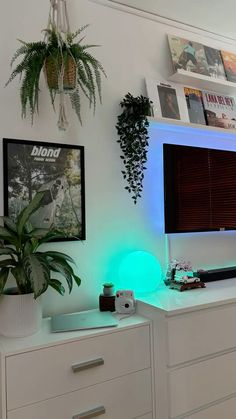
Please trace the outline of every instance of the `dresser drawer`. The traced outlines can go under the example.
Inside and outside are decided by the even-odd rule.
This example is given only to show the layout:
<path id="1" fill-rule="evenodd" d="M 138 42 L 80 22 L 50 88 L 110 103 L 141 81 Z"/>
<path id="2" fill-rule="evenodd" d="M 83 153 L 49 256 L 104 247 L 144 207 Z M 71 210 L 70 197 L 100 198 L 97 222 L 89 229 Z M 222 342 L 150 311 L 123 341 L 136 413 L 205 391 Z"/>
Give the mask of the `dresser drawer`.
<path id="1" fill-rule="evenodd" d="M 203 411 L 198 412 L 187 417 L 186 419 L 223 419 L 221 418 L 230 419 L 235 419 L 236 415 L 236 398 L 232 398 L 203 410 Z"/>
<path id="2" fill-rule="evenodd" d="M 7 403 L 8 409 L 12 409 L 60 395 L 110 379 L 150 367 L 150 358 L 149 325 L 145 325 L 137 328 L 129 329 L 86 339 L 11 356 L 6 358 L 7 394 Z"/>
<path id="3" fill-rule="evenodd" d="M 236 305 L 231 305 L 201 310 L 169 318 L 168 319 L 168 329 L 169 351 L 168 362 L 169 366 L 188 361 L 207 355 L 228 349 L 236 347 L 236 325 L 235 321 L 236 317 Z"/>
<path id="4" fill-rule="evenodd" d="M 151 388 L 151 371 L 148 369 L 106 382 L 64 395 L 8 412 L 7 419 L 49 419 L 53 418 L 60 419 L 85 419 L 95 417 L 95 416 L 88 415 L 94 410 L 101 413 L 97 417 L 104 419 L 133 419 L 142 416 L 146 419 L 145 413 L 152 411 Z"/>
<path id="5" fill-rule="evenodd" d="M 227 354 L 203 361 L 199 362 L 195 364 L 183 367 L 169 372 L 169 381 L 170 403 L 171 418 L 177 417 L 194 410 L 216 402 L 236 394 L 236 352 L 232 352 Z M 226 415 L 222 415 L 222 418 L 230 419 L 231 417 Z M 235 414 L 234 419 L 236 416 L 235 409 Z"/>

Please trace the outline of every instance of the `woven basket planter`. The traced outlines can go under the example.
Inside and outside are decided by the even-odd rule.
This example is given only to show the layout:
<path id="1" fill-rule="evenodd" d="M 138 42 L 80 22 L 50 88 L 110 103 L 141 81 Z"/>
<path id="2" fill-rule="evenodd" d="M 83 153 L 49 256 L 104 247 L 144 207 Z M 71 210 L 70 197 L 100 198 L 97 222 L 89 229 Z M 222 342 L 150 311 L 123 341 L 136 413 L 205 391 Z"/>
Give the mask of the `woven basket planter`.
<path id="1" fill-rule="evenodd" d="M 48 57 L 45 62 L 44 69 L 45 75 L 49 89 L 59 91 L 59 86 L 58 82 L 62 61 L 61 59 L 57 60 L 53 57 Z M 65 61 L 63 83 L 63 91 L 73 91 L 76 87 L 76 66 L 74 58 L 68 55 Z"/>

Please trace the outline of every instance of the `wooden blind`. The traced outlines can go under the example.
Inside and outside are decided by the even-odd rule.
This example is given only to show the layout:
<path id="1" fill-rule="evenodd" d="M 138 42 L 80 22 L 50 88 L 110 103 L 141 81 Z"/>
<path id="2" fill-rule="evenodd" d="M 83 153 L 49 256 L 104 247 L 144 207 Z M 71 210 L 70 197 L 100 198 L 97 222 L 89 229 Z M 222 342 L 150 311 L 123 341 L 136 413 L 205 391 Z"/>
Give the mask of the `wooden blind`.
<path id="1" fill-rule="evenodd" d="M 236 152 L 216 150 L 204 148 L 164 144 L 164 180 L 165 202 L 165 229 L 166 233 L 182 232 L 205 231 L 236 228 Z"/>

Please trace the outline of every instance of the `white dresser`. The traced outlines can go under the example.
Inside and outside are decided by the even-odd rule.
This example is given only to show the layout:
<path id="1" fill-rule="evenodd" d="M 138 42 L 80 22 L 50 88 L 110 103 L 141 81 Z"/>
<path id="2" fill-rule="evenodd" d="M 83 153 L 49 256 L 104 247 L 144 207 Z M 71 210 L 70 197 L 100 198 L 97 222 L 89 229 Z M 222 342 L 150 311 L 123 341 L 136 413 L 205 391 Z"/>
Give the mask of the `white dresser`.
<path id="1" fill-rule="evenodd" d="M 135 315 L 128 318 L 120 320 L 118 327 L 52 334 L 50 330 L 50 319 L 44 319 L 42 331 L 28 338 L 19 338 L 15 339 L 0 337 L 1 365 L 1 419 L 87 419 L 95 417 L 100 417 L 106 419 L 153 419 L 152 410 L 151 332 L 151 323 L 146 319 Z"/>
<path id="2" fill-rule="evenodd" d="M 154 338 L 154 359 L 155 381 L 156 419 L 236 419 L 236 279 L 208 283 L 206 288 L 187 291 L 181 293 L 175 290 L 170 290 L 166 287 L 154 293 L 141 297 L 138 306 L 138 311 L 153 320 Z"/>

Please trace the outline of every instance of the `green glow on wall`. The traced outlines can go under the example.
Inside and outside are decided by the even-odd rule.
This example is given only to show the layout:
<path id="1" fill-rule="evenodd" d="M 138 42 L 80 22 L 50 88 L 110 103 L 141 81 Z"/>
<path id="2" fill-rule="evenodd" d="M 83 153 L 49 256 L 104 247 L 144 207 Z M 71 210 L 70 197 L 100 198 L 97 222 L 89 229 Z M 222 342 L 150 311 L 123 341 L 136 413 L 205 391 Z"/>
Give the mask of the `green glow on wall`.
<path id="1" fill-rule="evenodd" d="M 162 279 L 162 273 L 160 264 L 156 257 L 150 253 L 145 251 L 136 251 L 131 253 L 124 257 L 120 264 L 119 271 L 119 283 L 117 284 L 120 289 L 130 289 L 136 292 L 150 292 L 156 290 L 159 286 L 163 284 Z"/>

